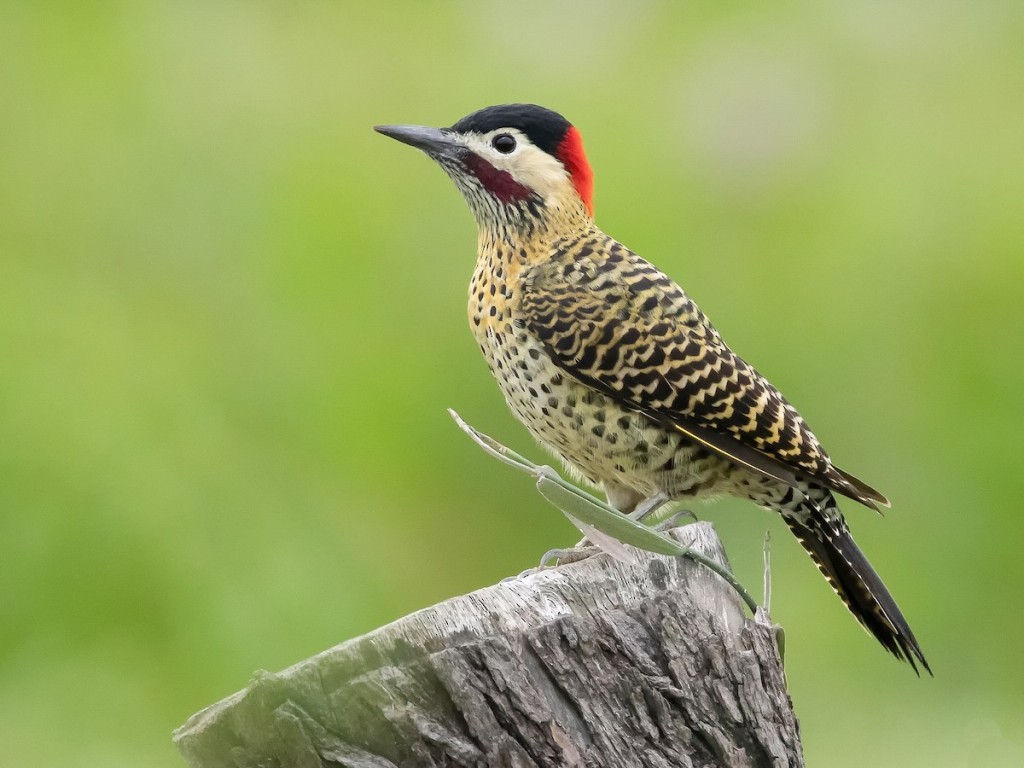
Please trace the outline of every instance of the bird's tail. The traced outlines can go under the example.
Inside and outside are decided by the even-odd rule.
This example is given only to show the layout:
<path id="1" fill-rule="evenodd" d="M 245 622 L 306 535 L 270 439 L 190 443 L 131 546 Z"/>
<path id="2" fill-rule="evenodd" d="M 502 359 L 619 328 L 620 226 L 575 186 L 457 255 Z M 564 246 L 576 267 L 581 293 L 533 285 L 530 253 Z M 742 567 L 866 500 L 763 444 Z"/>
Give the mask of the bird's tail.
<path id="1" fill-rule="evenodd" d="M 890 652 L 898 658 L 909 663 L 919 675 L 918 663 L 931 675 L 930 668 L 906 620 L 892 596 L 846 529 L 842 526 L 817 525 L 814 517 L 805 522 L 787 515 L 785 519 L 790 528 L 832 587 L 859 622 Z"/>

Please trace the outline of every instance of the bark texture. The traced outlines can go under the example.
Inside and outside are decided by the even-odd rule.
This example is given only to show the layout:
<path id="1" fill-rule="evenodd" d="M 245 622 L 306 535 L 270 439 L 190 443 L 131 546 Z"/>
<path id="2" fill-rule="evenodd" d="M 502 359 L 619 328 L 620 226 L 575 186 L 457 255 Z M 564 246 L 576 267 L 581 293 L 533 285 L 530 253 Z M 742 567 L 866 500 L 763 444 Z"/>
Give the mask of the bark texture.
<path id="1" fill-rule="evenodd" d="M 690 560 L 641 553 L 637 564 L 626 565 L 601 555 L 458 597 L 413 614 L 275 674 L 259 673 L 246 689 L 194 715 L 174 734 L 177 745 L 192 768 L 298 767 L 395 768 L 462 766 L 481 768 L 668 766 L 704 767 L 804 766 L 798 728 L 786 687 L 772 626 L 745 617 L 740 599 L 719 576 Z M 710 523 L 697 523 L 672 532 L 679 541 L 725 563 L 725 555 Z"/>

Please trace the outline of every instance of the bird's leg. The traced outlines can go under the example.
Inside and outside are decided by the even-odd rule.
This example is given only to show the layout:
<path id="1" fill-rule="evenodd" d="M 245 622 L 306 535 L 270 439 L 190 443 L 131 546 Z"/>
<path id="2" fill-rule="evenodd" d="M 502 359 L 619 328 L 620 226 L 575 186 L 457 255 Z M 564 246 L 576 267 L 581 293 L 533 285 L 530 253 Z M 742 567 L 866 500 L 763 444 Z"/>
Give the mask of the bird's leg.
<path id="1" fill-rule="evenodd" d="M 661 491 L 645 499 L 636 505 L 635 509 L 630 513 L 629 517 L 638 522 L 642 522 L 647 518 L 658 511 L 664 504 L 670 501 L 670 497 L 665 493 Z M 695 522 L 699 521 L 696 514 L 689 510 L 682 509 L 674 512 L 667 518 L 653 526 L 655 530 L 662 531 L 670 530 L 679 526 L 679 520 L 684 517 L 690 517 Z"/>
<path id="2" fill-rule="evenodd" d="M 656 525 L 654 530 L 663 531 L 670 530 L 679 527 L 679 522 L 681 518 L 689 517 L 695 522 L 699 521 L 696 514 L 689 510 L 682 509 L 674 512 L 667 518 Z"/>
<path id="3" fill-rule="evenodd" d="M 659 490 L 657 493 L 639 502 L 633 510 L 628 516 L 633 520 L 637 522 L 643 522 L 643 520 L 652 514 L 669 500 L 669 495 Z"/>

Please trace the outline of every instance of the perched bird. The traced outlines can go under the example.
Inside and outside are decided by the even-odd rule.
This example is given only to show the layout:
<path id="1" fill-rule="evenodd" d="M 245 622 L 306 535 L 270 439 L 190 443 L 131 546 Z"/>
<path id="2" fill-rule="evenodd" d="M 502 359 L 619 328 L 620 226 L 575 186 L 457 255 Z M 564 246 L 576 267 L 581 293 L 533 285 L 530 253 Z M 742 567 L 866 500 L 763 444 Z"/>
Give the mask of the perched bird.
<path id="1" fill-rule="evenodd" d="M 873 509 L 890 503 L 881 493 L 835 466 L 807 424 L 778 390 L 728 347 L 706 316 L 671 278 L 596 227 L 593 218 L 593 176 L 578 130 L 561 115 L 533 104 L 511 104 L 484 108 L 446 128 L 400 125 L 377 126 L 376 131 L 424 151 L 446 171 L 468 202 L 478 224 L 478 257 L 469 289 L 468 322 L 511 410 L 538 442 L 562 460 L 570 472 L 603 489 L 611 505 L 623 512 L 645 513 L 663 502 L 729 493 L 779 513 L 853 615 L 895 656 L 931 672 L 915 637 L 892 596 L 855 543 L 834 496 L 845 495 Z"/>

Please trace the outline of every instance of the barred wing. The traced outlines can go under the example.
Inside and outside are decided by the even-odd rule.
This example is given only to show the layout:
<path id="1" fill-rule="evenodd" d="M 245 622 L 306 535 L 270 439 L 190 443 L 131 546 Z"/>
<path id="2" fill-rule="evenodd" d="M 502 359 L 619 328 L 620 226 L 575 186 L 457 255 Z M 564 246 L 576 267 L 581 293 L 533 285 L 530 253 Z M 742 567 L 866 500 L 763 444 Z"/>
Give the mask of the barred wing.
<path id="1" fill-rule="evenodd" d="M 889 506 L 885 496 L 835 466 L 798 413 L 766 379 L 730 350 L 699 309 L 674 282 L 650 264 L 616 244 L 605 258 L 589 256 L 569 263 L 550 262 L 533 268 L 524 278 L 524 297 L 521 306 L 528 329 L 544 346 L 556 365 L 570 376 L 619 402 L 624 408 L 643 413 L 737 463 L 791 485 L 801 475 L 877 510 L 876 502 Z"/>

